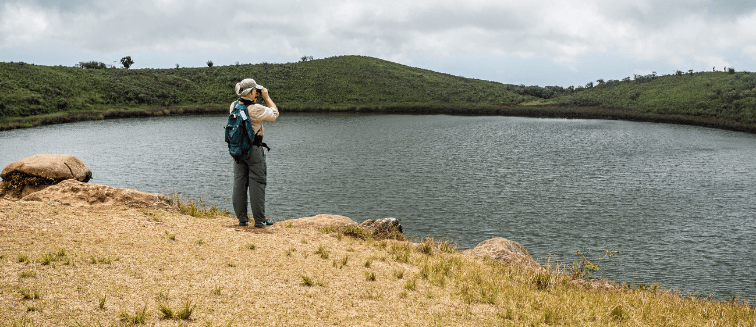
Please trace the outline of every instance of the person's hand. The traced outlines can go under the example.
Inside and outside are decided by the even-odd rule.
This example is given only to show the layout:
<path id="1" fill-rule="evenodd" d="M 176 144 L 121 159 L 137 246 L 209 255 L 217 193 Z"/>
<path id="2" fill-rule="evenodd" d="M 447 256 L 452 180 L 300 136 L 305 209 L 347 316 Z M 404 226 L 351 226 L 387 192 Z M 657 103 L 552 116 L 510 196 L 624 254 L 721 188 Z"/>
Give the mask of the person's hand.
<path id="1" fill-rule="evenodd" d="M 260 89 L 261 95 L 263 98 L 267 98 L 269 96 L 268 94 L 268 90 L 267 88 L 263 88 L 261 91 Z"/>

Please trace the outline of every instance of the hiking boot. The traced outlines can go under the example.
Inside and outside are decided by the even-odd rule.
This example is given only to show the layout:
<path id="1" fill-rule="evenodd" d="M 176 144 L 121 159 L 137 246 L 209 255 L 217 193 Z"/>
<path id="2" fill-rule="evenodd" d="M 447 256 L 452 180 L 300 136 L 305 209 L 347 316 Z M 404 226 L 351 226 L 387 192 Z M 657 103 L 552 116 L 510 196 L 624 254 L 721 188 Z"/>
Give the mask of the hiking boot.
<path id="1" fill-rule="evenodd" d="M 270 226 L 271 226 L 275 223 L 274 222 L 270 220 L 265 220 L 267 221 L 259 222 L 255 222 L 254 227 L 259 228 L 264 228 Z"/>
<path id="2" fill-rule="evenodd" d="M 239 222 L 239 226 L 248 226 L 248 222 Z"/>

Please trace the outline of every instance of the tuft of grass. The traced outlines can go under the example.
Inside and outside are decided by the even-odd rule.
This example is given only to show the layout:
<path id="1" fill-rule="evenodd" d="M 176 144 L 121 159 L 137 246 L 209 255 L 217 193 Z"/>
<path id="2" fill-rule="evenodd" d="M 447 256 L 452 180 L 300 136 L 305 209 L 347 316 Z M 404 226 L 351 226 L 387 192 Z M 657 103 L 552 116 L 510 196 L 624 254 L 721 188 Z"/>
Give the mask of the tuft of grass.
<path id="1" fill-rule="evenodd" d="M 419 252 L 420 252 L 427 255 L 431 255 L 433 252 L 434 242 L 432 238 L 428 237 L 427 236 L 420 244 L 419 249 L 418 247 Z"/>
<path id="2" fill-rule="evenodd" d="M 158 304 L 158 311 L 162 314 L 162 318 L 165 319 L 172 319 L 176 316 L 175 315 L 172 309 L 168 304 L 161 302 L 159 303 Z"/>
<path id="3" fill-rule="evenodd" d="M 147 309 L 146 305 L 140 310 L 136 310 L 132 315 L 126 311 L 121 311 L 119 317 L 121 321 L 126 323 L 133 324 L 143 324 L 147 320 L 148 316 Z"/>
<path id="4" fill-rule="evenodd" d="M 309 276 L 301 275 L 302 281 L 302 285 L 307 286 L 309 287 L 314 286 L 315 283 Z"/>
<path id="5" fill-rule="evenodd" d="M 168 239 L 172 241 L 175 241 L 176 239 L 176 235 L 174 234 L 172 234 L 167 231 L 165 231 L 165 233 Z"/>
<path id="6" fill-rule="evenodd" d="M 628 314 L 620 304 L 612 309 L 610 313 L 610 317 L 615 320 L 621 321 L 627 318 Z"/>
<path id="7" fill-rule="evenodd" d="M 395 278 L 399 279 L 403 279 L 405 271 L 397 269 L 396 271 L 395 269 L 393 274 Z"/>
<path id="8" fill-rule="evenodd" d="M 325 283 L 321 281 L 317 281 L 310 277 L 305 275 L 301 275 L 302 281 L 302 285 L 305 286 L 311 287 L 316 285 L 319 286 L 324 287 L 325 285 Z"/>
<path id="9" fill-rule="evenodd" d="M 251 243 L 248 244 L 244 247 L 250 250 L 254 250 L 256 249 L 256 245 Z"/>
<path id="10" fill-rule="evenodd" d="M 349 257 L 347 256 L 346 256 L 340 260 L 333 260 L 333 266 L 338 268 L 340 269 L 347 265 Z"/>
<path id="11" fill-rule="evenodd" d="M 371 260 L 370 258 L 366 260 L 364 264 L 364 265 L 366 268 L 370 268 L 370 267 L 372 263 L 372 258 Z"/>
<path id="12" fill-rule="evenodd" d="M 322 259 L 328 259 L 330 255 L 330 252 L 321 245 L 320 245 L 318 249 L 315 253 L 315 254 L 319 254 Z"/>
<path id="13" fill-rule="evenodd" d="M 28 263 L 29 261 L 28 255 L 24 254 L 19 254 L 17 258 L 17 261 L 20 263 Z"/>
<path id="14" fill-rule="evenodd" d="M 192 304 L 191 300 L 186 300 L 178 312 L 177 312 L 175 317 L 179 319 L 185 320 L 189 320 L 193 312 L 196 307 L 196 304 Z"/>
<path id="15" fill-rule="evenodd" d="M 389 248 L 388 253 L 392 254 L 393 258 L 396 262 L 403 263 L 409 263 L 411 254 L 411 248 L 408 242 L 394 242 Z"/>
<path id="16" fill-rule="evenodd" d="M 371 281 L 376 281 L 376 276 L 375 272 L 371 271 L 366 271 L 365 274 L 366 280 Z"/>
<path id="17" fill-rule="evenodd" d="M 409 279 L 405 281 L 404 288 L 407 290 L 416 290 L 417 283 L 416 279 L 412 278 L 414 279 Z"/>
<path id="18" fill-rule="evenodd" d="M 41 298 L 41 294 L 37 290 L 31 289 L 20 289 L 19 292 L 22 296 L 22 300 L 34 300 L 39 299 Z"/>
<path id="19" fill-rule="evenodd" d="M 99 299 L 99 306 L 98 304 L 99 309 L 104 310 L 106 305 L 107 297 L 108 296 L 104 295 Z"/>
<path id="20" fill-rule="evenodd" d="M 290 247 L 289 249 L 285 251 L 285 255 L 287 256 L 291 256 L 294 251 L 295 253 L 296 249 L 294 247 Z"/>
<path id="21" fill-rule="evenodd" d="M 20 273 L 19 274 L 20 278 L 27 278 L 36 277 L 36 272 L 34 271 L 24 271 Z"/>
<path id="22" fill-rule="evenodd" d="M 113 260 L 113 259 L 110 258 L 105 256 L 100 256 L 94 257 L 96 256 L 91 256 L 89 262 L 92 264 L 111 264 Z"/>
<path id="23" fill-rule="evenodd" d="M 206 242 L 201 238 L 197 240 L 196 243 L 196 244 L 201 245 L 202 245 Z"/>
<path id="24" fill-rule="evenodd" d="M 171 196 L 172 200 L 179 208 L 183 214 L 199 218 L 214 218 L 218 216 L 233 217 L 233 215 L 227 210 L 218 209 L 217 204 L 210 207 L 207 206 L 202 198 L 198 199 L 188 198 L 179 196 L 177 192 L 174 192 Z"/>
<path id="25" fill-rule="evenodd" d="M 212 289 L 212 294 L 217 295 L 221 295 L 221 294 L 223 287 L 224 286 L 218 285 Z"/>
<path id="26" fill-rule="evenodd" d="M 39 303 L 35 304 L 25 304 L 26 308 L 27 308 L 27 312 L 41 312 L 43 309 L 43 304 Z"/>

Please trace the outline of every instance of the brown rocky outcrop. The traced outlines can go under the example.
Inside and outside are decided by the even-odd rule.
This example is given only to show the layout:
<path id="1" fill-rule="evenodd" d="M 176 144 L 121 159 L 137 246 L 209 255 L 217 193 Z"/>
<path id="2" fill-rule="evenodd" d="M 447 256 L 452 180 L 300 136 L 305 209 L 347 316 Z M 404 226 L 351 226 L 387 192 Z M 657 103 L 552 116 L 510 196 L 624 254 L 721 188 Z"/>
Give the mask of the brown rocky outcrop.
<path id="1" fill-rule="evenodd" d="M 462 251 L 463 254 L 468 255 L 484 257 L 488 257 L 498 261 L 513 264 L 521 264 L 533 268 L 540 268 L 540 266 L 531 256 L 526 248 L 517 242 L 502 238 L 499 237 L 486 240 L 480 243 L 474 248 Z"/>
<path id="2" fill-rule="evenodd" d="M 344 216 L 324 214 L 314 216 L 288 220 L 282 222 L 285 226 L 298 227 L 326 227 L 330 226 L 339 227 L 345 227 L 353 225 L 357 225 L 357 223 L 349 218 Z"/>
<path id="3" fill-rule="evenodd" d="M 393 239 L 404 240 L 403 228 L 398 219 L 390 217 L 389 218 L 377 219 L 368 219 L 358 226 L 370 232 L 373 238 L 378 239 Z"/>
<path id="4" fill-rule="evenodd" d="M 37 192 L 27 195 L 20 200 L 25 201 L 52 201 L 67 205 L 75 206 L 96 205 L 100 204 L 107 205 L 122 205 L 131 207 L 144 208 L 160 209 L 173 211 L 177 209 L 169 197 L 165 195 L 157 193 L 148 193 L 125 188 L 114 188 L 109 186 L 83 183 L 72 179 L 68 179 Z"/>
<path id="5" fill-rule="evenodd" d="M 88 166 L 78 158 L 70 155 L 39 154 L 31 156 L 15 161 L 4 168 L 0 174 L 4 182 L 0 186 L 0 196 L 5 196 L 17 199 L 38 191 L 67 179 L 72 179 L 83 182 L 87 182 L 92 178 L 92 173 Z"/>

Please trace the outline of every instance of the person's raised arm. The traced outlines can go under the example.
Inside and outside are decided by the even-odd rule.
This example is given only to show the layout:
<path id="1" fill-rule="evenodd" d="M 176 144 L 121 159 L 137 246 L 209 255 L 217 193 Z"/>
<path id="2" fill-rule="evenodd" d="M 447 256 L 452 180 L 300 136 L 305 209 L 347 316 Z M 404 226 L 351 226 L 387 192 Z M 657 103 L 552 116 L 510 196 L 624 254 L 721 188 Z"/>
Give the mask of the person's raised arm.
<path id="1" fill-rule="evenodd" d="M 273 101 L 270 97 L 267 89 L 262 89 L 261 91 L 261 95 L 266 104 L 266 106 L 278 110 L 278 109 Z"/>

